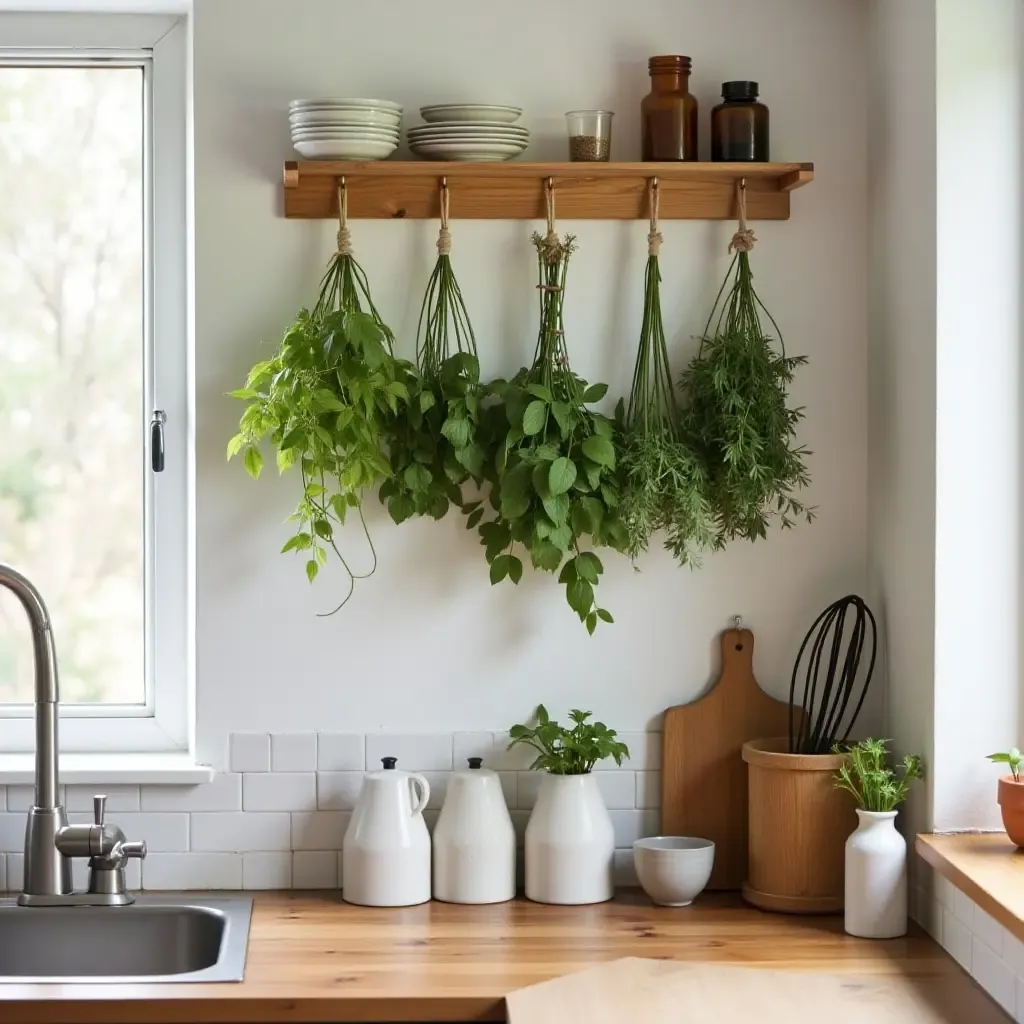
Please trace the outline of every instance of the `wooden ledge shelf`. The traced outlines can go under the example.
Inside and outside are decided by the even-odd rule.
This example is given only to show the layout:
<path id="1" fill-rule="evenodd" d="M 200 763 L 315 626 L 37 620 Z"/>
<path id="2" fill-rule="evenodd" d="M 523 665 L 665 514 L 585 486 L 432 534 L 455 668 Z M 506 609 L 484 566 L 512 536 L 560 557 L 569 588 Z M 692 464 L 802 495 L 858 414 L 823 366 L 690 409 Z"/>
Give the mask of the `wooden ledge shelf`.
<path id="1" fill-rule="evenodd" d="M 1024 852 L 1011 843 L 1005 832 L 989 833 L 925 834 L 917 835 L 915 847 L 918 854 L 931 866 L 1005 927 L 1020 940 L 1024 942 Z"/>
<path id="2" fill-rule="evenodd" d="M 648 217 L 647 189 L 650 178 L 658 177 L 661 219 L 727 220 L 736 218 L 735 183 L 745 178 L 747 193 L 747 212 L 749 220 L 784 220 L 790 217 L 790 192 L 814 180 L 813 163 L 471 163 L 408 161 L 353 162 L 311 161 L 284 164 L 284 207 L 286 218 L 338 218 L 337 184 L 345 177 L 349 218 L 423 219 L 439 217 L 439 188 L 443 178 L 449 183 L 451 219 L 543 219 L 545 215 L 544 187 L 550 177 L 556 190 L 556 211 L 559 220 L 589 219 L 616 220 Z"/>

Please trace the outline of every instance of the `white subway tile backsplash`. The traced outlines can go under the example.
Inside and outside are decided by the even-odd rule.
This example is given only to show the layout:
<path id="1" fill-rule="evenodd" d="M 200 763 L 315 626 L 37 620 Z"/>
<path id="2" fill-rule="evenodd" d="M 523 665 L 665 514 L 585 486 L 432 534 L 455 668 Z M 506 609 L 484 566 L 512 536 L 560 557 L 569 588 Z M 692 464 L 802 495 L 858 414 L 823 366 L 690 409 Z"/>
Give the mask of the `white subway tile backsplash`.
<path id="1" fill-rule="evenodd" d="M 322 810 L 352 810 L 356 806 L 366 773 L 362 771 L 319 771 L 317 775 L 317 807 Z"/>
<path id="2" fill-rule="evenodd" d="M 410 771 L 450 771 L 453 766 L 453 736 L 449 734 L 370 734 L 366 736 L 366 762 L 368 770 L 380 770 L 383 757 L 394 757 L 398 759 L 398 768 Z"/>
<path id="3" fill-rule="evenodd" d="M 943 907 L 951 911 L 955 910 L 957 895 L 959 891 L 948 879 L 937 872 L 933 872 L 936 898 Z"/>
<path id="4" fill-rule="evenodd" d="M 451 772 L 437 772 L 427 771 L 421 773 L 428 783 L 430 789 L 426 808 L 440 810 L 443 805 L 447 790 L 447 785 Z"/>
<path id="5" fill-rule="evenodd" d="M 124 811 L 138 811 L 140 807 L 140 788 L 136 785 L 123 785 L 91 786 L 72 784 L 65 788 L 65 806 L 68 811 L 93 811 L 93 797 L 101 793 L 107 797 L 106 810 L 108 816 Z"/>
<path id="6" fill-rule="evenodd" d="M 360 734 L 320 733 L 318 737 L 317 752 L 317 769 L 323 771 L 361 771 L 366 768 L 365 737 Z"/>
<path id="7" fill-rule="evenodd" d="M 1014 1015 L 1016 1010 L 1015 976 L 994 950 L 979 938 L 974 937 L 972 947 L 972 963 L 971 972 L 975 979 L 1009 1014 Z"/>
<path id="8" fill-rule="evenodd" d="M 972 962 L 972 936 L 968 927 L 963 921 L 948 909 L 943 908 L 942 919 L 942 934 L 944 947 L 963 968 L 970 973 Z"/>
<path id="9" fill-rule="evenodd" d="M 630 771 L 609 772 L 593 773 L 606 805 L 609 810 L 626 809 L 632 809 L 636 807 L 636 786 L 635 773 Z"/>
<path id="10" fill-rule="evenodd" d="M 627 745 L 631 755 L 623 761 L 620 768 L 630 770 L 660 770 L 661 764 L 662 736 L 661 732 L 623 732 L 618 734 L 618 739 Z M 595 770 L 606 771 L 618 769 L 613 759 L 606 759 L 596 765 Z"/>
<path id="11" fill-rule="evenodd" d="M 22 890 L 24 883 L 24 857 L 22 853 L 16 854 L 8 853 L 5 858 L 6 862 L 6 882 L 8 891 L 14 893 Z"/>
<path id="12" fill-rule="evenodd" d="M 315 733 L 271 734 L 271 772 L 314 772 L 317 767 L 317 737 Z"/>
<path id="13" fill-rule="evenodd" d="M 338 853 L 334 851 L 295 851 L 292 856 L 292 887 L 296 889 L 334 889 L 338 887 Z"/>
<path id="14" fill-rule="evenodd" d="M 232 772 L 266 772 L 270 770 L 271 754 L 269 734 L 249 733 L 237 733 L 230 736 L 229 745 L 229 767 Z"/>
<path id="15" fill-rule="evenodd" d="M 659 815 L 657 811 L 645 810 L 610 810 L 609 814 L 611 818 L 615 834 L 615 844 L 617 849 L 631 849 L 633 842 L 637 839 L 658 834 L 659 824 Z"/>
<path id="16" fill-rule="evenodd" d="M 4 892 L 8 891 L 7 878 L 7 867 L 6 862 L 7 858 L 5 854 L 0 853 L 0 892 Z"/>
<path id="17" fill-rule="evenodd" d="M 147 890 L 242 889 L 242 856 L 234 853 L 191 853 L 160 853 L 149 855 L 144 862 L 143 873 L 143 888 Z"/>
<path id="18" fill-rule="evenodd" d="M 282 773 L 259 773 L 243 775 L 242 792 L 244 811 L 298 811 L 315 809 L 317 805 L 317 782 L 315 773 L 286 772 Z"/>
<path id="19" fill-rule="evenodd" d="M 635 869 L 632 849 L 625 850 L 617 849 L 614 854 L 613 875 L 614 885 L 618 887 L 635 887 L 639 885 Z"/>
<path id="20" fill-rule="evenodd" d="M 16 813 L 6 812 L 0 814 L 0 851 L 15 853 L 24 849 L 25 837 L 26 818 L 24 813 Z"/>
<path id="21" fill-rule="evenodd" d="M 458 732 L 453 734 L 453 760 L 454 768 L 458 770 L 468 767 L 467 760 L 471 757 L 481 757 L 485 768 L 496 768 L 492 754 L 494 747 L 494 734 L 490 732 Z"/>
<path id="22" fill-rule="evenodd" d="M 485 760 L 485 765 L 495 770 L 524 771 L 529 769 L 537 755 L 536 750 L 524 744 L 519 744 L 509 749 L 510 738 L 507 732 L 492 733 L 492 746 L 490 758 Z"/>
<path id="23" fill-rule="evenodd" d="M 955 893 L 953 905 L 952 909 L 957 918 L 966 925 L 968 929 L 973 929 L 974 921 L 974 912 L 975 906 L 972 900 L 961 890 L 957 889 Z"/>
<path id="24" fill-rule="evenodd" d="M 121 828 L 128 839 L 133 841 L 142 840 L 146 842 L 148 849 L 153 852 L 181 852 L 189 850 L 190 815 L 185 813 L 120 812 L 110 819 Z"/>
<path id="25" fill-rule="evenodd" d="M 331 851 L 340 850 L 350 818 L 350 811 L 316 811 L 291 814 L 291 849 L 295 851 Z"/>
<path id="26" fill-rule="evenodd" d="M 291 815 L 286 812 L 247 812 L 196 813 L 191 816 L 192 849 L 196 851 L 251 852 L 291 850 Z"/>
<path id="27" fill-rule="evenodd" d="M 1024 943 L 1015 936 L 1006 931 L 1004 938 L 1004 943 L 1002 955 L 1003 959 L 1016 975 L 1024 977 Z M 1024 1010 L 1023 1002 L 1020 1009 Z"/>
<path id="28" fill-rule="evenodd" d="M 973 934 L 983 942 L 998 956 L 1002 957 L 1004 952 L 1004 942 L 1007 935 L 1006 929 L 992 917 L 978 906 L 974 905 L 974 914 L 972 928 Z"/>
<path id="29" fill-rule="evenodd" d="M 165 812 L 170 811 L 229 811 L 242 809 L 242 775 L 237 773 L 218 773 L 211 782 L 192 786 L 142 785 L 141 790 L 141 807 L 143 811 Z"/>
<path id="30" fill-rule="evenodd" d="M 662 776 L 660 771 L 637 771 L 636 776 L 636 807 L 643 809 L 656 809 L 661 807 L 661 784 Z"/>
<path id="31" fill-rule="evenodd" d="M 10 812 L 27 812 L 34 804 L 34 786 L 25 784 L 7 786 L 6 809 Z M 61 802 L 65 801 L 66 792 L 63 784 L 58 791 L 58 797 Z"/>
<path id="32" fill-rule="evenodd" d="M 292 888 L 292 854 L 288 852 L 247 852 L 242 855 L 242 887 L 247 890 L 267 890 Z"/>

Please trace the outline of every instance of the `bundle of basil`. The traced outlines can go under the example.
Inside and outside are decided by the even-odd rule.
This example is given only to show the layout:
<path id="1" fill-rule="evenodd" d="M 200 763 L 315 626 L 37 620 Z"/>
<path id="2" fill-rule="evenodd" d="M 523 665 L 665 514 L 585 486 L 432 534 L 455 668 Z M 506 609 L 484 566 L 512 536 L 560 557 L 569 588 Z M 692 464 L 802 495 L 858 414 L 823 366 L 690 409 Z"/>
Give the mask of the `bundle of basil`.
<path id="1" fill-rule="evenodd" d="M 719 547 L 738 536 L 752 540 L 765 537 L 769 520 L 777 514 L 783 527 L 791 527 L 798 516 L 811 522 L 815 511 L 793 495 L 811 482 L 803 459 L 810 452 L 793 444 L 796 426 L 803 417 L 803 409 L 788 407 L 788 390 L 795 368 L 806 363 L 806 357 L 786 357 L 778 327 L 754 290 L 748 254 L 757 239 L 746 226 L 745 185 L 738 184 L 739 226 L 728 249 L 735 254 L 717 298 L 696 358 L 682 376 L 681 385 L 689 400 L 682 418 L 682 436 L 703 461 L 708 477 L 708 493 L 715 517 L 715 544 Z M 781 352 L 776 353 L 760 319 L 763 312 L 778 335 Z"/>
<path id="2" fill-rule="evenodd" d="M 339 189 L 338 249 L 321 282 L 318 300 L 311 313 L 303 309 L 286 332 L 274 356 L 253 366 L 244 387 L 230 394 L 248 403 L 236 435 L 228 443 L 228 458 L 241 453 L 248 473 L 258 479 L 263 465 L 259 444 L 269 435 L 280 473 L 297 466 L 302 480 L 302 496 L 291 518 L 297 529 L 281 550 L 305 553 L 307 577 L 312 583 L 333 549 L 348 578 L 348 591 L 333 612 L 341 608 L 353 594 L 356 580 L 373 574 L 377 558 L 360 508 L 365 490 L 392 474 L 387 447 L 399 409 L 408 402 L 415 379 L 412 364 L 394 357 L 392 332 L 383 322 L 371 298 L 365 274 L 352 255 L 344 188 Z M 369 571 L 361 574 L 354 572 L 337 545 L 337 527 L 343 525 L 351 508 L 356 509 L 374 560 Z"/>

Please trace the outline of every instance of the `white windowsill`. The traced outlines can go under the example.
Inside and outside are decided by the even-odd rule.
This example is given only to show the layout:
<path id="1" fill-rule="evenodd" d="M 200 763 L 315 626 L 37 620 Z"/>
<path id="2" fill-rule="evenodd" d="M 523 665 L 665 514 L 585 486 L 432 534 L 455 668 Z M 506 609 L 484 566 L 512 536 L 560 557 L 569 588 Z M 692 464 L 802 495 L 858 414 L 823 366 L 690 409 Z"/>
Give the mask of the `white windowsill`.
<path id="1" fill-rule="evenodd" d="M 212 781 L 216 772 L 211 767 L 197 764 L 191 755 L 184 753 L 64 754 L 60 756 L 60 783 L 115 784 L 160 784 L 193 785 Z M 34 754 L 0 754 L 0 784 L 31 784 L 34 780 Z"/>

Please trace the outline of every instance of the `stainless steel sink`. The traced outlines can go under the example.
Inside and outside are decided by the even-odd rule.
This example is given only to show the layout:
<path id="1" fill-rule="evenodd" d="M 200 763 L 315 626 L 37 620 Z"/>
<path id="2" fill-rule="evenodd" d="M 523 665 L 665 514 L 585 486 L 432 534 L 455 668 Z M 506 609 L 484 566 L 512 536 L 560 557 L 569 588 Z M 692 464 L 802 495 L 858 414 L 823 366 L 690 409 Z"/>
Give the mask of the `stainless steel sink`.
<path id="1" fill-rule="evenodd" d="M 252 902 L 242 898 L 191 898 L 187 896 L 140 895 L 134 904 L 122 907 L 19 907 L 14 900 L 0 900 L 0 983 L 223 982 L 243 979 Z"/>

